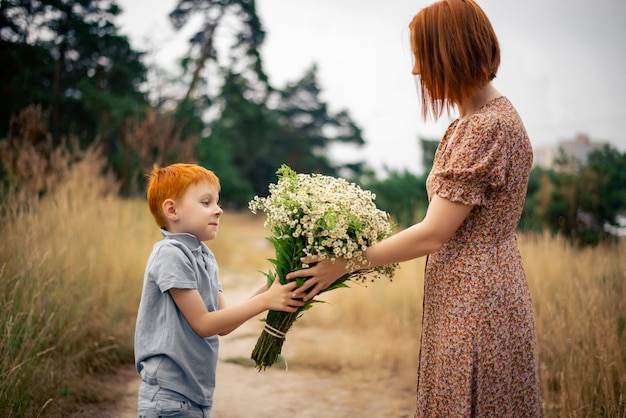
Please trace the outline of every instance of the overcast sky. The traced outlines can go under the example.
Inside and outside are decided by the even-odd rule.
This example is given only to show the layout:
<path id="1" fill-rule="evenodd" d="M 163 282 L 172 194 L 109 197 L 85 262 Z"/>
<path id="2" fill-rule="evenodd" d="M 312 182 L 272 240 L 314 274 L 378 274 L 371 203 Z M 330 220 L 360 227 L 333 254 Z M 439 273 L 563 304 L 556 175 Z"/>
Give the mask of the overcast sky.
<path id="1" fill-rule="evenodd" d="M 408 25 L 413 15 L 432 2 L 420 0 L 394 0 L 386 2 L 369 0 L 257 0 L 257 8 L 267 36 L 262 51 L 265 68 L 273 85 L 278 87 L 300 78 L 313 63 L 317 64 L 324 99 L 333 111 L 347 110 L 363 131 L 367 146 L 358 155 L 351 149 L 335 150 L 335 156 L 361 157 L 378 170 L 385 166 L 393 169 L 420 172 L 418 137 L 439 139 L 450 120 L 447 116 L 436 123 L 422 121 L 415 81 L 412 75 Z M 488 15 L 499 38 L 503 60 L 494 85 L 514 103 L 525 123 L 534 147 L 555 146 L 559 140 L 571 139 L 578 133 L 588 134 L 592 140 L 610 142 L 622 152 L 626 150 L 626 0 L 483 0 L 478 2 Z M 163 65 L 172 67 L 185 50 L 189 32 L 175 34 L 166 18 L 176 0 L 118 0 L 124 11 L 118 22 L 136 49 L 156 49 L 155 57 Z"/>

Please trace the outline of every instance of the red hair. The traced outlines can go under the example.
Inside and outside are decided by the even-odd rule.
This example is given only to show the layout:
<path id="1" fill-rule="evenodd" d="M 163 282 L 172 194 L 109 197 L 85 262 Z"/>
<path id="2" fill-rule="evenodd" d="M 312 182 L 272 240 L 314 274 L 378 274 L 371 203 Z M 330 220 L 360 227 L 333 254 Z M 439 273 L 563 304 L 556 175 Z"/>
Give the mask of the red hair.
<path id="1" fill-rule="evenodd" d="M 193 164 L 174 164 L 161 168 L 155 164 L 152 172 L 148 175 L 147 198 L 150 210 L 157 224 L 161 227 L 166 227 L 166 221 L 163 215 L 162 208 L 163 202 L 168 199 L 176 200 L 182 197 L 189 186 L 201 182 L 206 182 L 220 190 L 220 185 L 218 177 L 211 171 L 203 167 Z"/>
<path id="2" fill-rule="evenodd" d="M 472 0 L 441 0 L 423 9 L 414 17 L 409 25 L 412 51 L 414 56 L 416 69 L 419 74 L 423 116 L 427 117 L 430 111 L 436 120 L 446 109 L 449 113 L 452 106 L 457 105 L 495 78 L 500 62 L 500 50 L 498 41 L 492 26 L 484 11 Z"/>

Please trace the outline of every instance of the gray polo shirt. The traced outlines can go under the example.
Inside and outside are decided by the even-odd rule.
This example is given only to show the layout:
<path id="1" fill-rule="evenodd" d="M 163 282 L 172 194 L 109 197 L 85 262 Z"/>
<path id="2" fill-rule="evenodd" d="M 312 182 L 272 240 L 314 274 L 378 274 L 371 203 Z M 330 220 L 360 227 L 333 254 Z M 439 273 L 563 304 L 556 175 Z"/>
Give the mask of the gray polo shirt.
<path id="1" fill-rule="evenodd" d="M 168 290 L 172 288 L 197 289 L 210 312 L 218 310 L 218 298 L 221 287 L 218 277 L 218 267 L 214 256 L 207 246 L 191 234 L 171 234 L 162 229 L 164 239 L 156 243 L 147 263 L 136 325 L 134 348 L 136 368 L 144 381 L 179 393 L 202 406 L 212 406 L 219 344 L 219 337 L 215 335 L 207 338 L 202 338 L 192 329 L 178 309 Z"/>

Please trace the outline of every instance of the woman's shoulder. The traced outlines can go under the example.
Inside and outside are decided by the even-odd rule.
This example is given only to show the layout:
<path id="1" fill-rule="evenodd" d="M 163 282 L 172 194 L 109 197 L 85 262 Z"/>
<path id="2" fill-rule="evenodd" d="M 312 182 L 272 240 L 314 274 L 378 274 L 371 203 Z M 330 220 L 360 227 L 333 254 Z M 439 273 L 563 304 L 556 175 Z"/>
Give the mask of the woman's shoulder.
<path id="1" fill-rule="evenodd" d="M 475 140 L 482 138 L 487 139 L 497 137 L 505 133 L 505 136 L 511 136 L 526 135 L 526 131 L 523 123 L 516 109 L 510 101 L 504 96 L 500 96 L 491 100 L 481 107 L 477 112 L 472 115 L 465 121 L 466 125 L 465 130 L 466 134 Z"/>
<path id="2" fill-rule="evenodd" d="M 516 109 L 509 99 L 505 96 L 500 96 L 490 100 L 484 105 L 473 115 L 469 118 L 473 125 L 481 125 L 485 127 L 493 126 L 501 128 L 522 124 L 521 119 Z"/>

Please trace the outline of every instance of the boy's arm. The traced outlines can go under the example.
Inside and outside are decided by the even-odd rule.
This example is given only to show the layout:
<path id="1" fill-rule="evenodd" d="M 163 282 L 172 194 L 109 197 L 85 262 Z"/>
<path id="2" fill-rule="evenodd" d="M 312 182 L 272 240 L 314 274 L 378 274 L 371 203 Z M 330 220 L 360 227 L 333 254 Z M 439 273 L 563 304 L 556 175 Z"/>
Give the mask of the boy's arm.
<path id="1" fill-rule="evenodd" d="M 282 286 L 277 279 L 268 291 L 256 294 L 249 299 L 238 305 L 211 312 L 208 311 L 197 289 L 185 289 L 173 288 L 169 291 L 177 306 L 194 331 L 200 336 L 205 337 L 227 333 L 235 329 L 249 319 L 267 310 L 273 310 L 289 312 L 295 312 L 304 302 L 293 299 L 293 292 L 297 284 L 295 280 Z M 220 293 L 219 306 L 226 306 Z"/>
<path id="2" fill-rule="evenodd" d="M 226 300 L 222 292 L 220 292 L 219 295 L 219 309 L 221 310 L 226 308 L 227 307 Z M 268 289 L 267 285 L 264 285 L 251 295 L 250 298 L 252 298 L 268 290 Z M 219 333 L 220 336 L 224 336 L 229 334 L 237 328 L 237 326 L 235 326 L 230 329 L 223 331 Z"/>
<path id="3" fill-rule="evenodd" d="M 264 285 L 262 286 L 250 296 L 250 298 L 254 297 L 267 291 L 268 290 L 268 286 L 266 285 Z"/>

